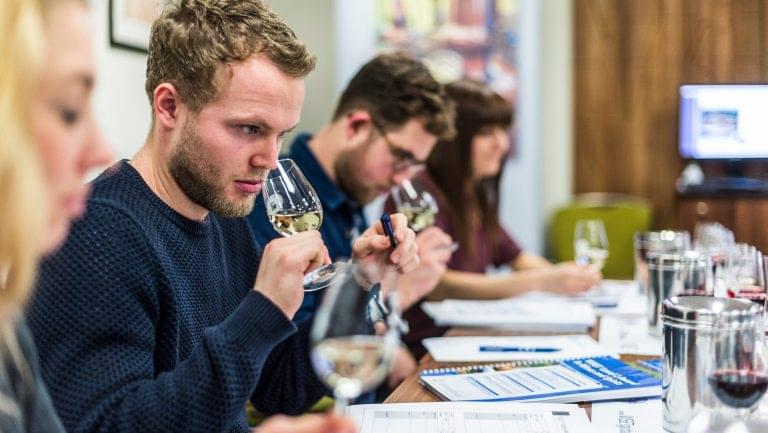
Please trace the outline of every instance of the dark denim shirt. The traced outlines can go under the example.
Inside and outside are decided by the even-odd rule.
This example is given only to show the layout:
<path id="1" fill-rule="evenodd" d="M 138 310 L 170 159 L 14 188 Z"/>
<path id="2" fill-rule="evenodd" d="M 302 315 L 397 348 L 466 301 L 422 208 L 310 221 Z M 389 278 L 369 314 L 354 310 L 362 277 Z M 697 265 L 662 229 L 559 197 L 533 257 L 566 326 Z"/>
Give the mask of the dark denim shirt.
<path id="1" fill-rule="evenodd" d="M 367 228 L 361 205 L 350 198 L 334 182 L 325 171 L 308 146 L 312 136 L 303 132 L 295 138 L 288 153 L 282 156 L 294 160 L 318 194 L 323 208 L 323 220 L 320 230 L 321 234 L 332 260 L 349 258 L 353 252 L 351 247 L 353 240 Z M 280 236 L 275 230 L 267 217 L 263 196 L 257 199 L 254 209 L 248 218 L 257 240 L 262 247 L 271 240 Z M 312 317 L 318 307 L 323 291 L 306 292 L 302 305 L 294 318 L 294 322 L 299 323 Z"/>

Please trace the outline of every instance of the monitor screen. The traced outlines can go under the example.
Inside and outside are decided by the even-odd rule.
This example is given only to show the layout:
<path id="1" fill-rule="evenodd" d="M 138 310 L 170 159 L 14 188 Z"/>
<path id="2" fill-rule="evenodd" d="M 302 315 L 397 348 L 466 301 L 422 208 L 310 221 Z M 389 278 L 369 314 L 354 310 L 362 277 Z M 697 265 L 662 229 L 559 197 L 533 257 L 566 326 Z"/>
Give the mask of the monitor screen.
<path id="1" fill-rule="evenodd" d="M 683 85 L 680 89 L 680 134 L 679 150 L 682 158 L 701 159 L 768 159 L 768 85 Z"/>

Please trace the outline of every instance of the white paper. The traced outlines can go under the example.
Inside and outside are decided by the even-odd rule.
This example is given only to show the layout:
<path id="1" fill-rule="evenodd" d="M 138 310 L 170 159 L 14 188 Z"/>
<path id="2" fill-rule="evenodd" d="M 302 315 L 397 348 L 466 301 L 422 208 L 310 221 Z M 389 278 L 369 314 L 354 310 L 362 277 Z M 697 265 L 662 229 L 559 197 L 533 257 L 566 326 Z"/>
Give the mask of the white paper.
<path id="1" fill-rule="evenodd" d="M 644 315 L 646 299 L 639 291 L 637 283 L 631 280 L 603 280 L 600 285 L 580 294 L 572 296 L 559 295 L 548 292 L 533 292 L 518 298 L 550 302 L 588 302 L 592 304 L 597 315 L 610 314 L 637 315 Z"/>
<path id="2" fill-rule="evenodd" d="M 622 316 L 606 315 L 601 317 L 599 336 L 601 346 L 612 352 L 623 354 L 630 354 L 656 356 L 662 356 L 662 338 L 649 335 L 647 319 L 645 316 Z"/>
<path id="3" fill-rule="evenodd" d="M 592 425 L 595 432 L 606 433 L 665 433 L 662 426 L 662 407 L 660 398 L 638 402 L 627 402 L 593 403 L 592 408 Z"/>
<path id="4" fill-rule="evenodd" d="M 599 345 L 594 339 L 586 335 L 564 335 L 562 336 L 520 336 L 510 337 L 502 336 L 468 337 L 441 337 L 424 339 L 423 343 L 434 360 L 441 362 L 478 362 L 528 360 L 555 360 L 597 356 L 612 356 L 617 357 L 618 352 L 612 352 Z M 504 348 L 558 348 L 556 352 L 489 351 L 489 347 Z M 481 346 L 487 350 L 481 352 Z"/>
<path id="5" fill-rule="evenodd" d="M 460 300 L 449 299 L 441 302 L 427 303 L 421 304 L 424 311 L 433 318 L 438 325 L 451 326 L 472 326 L 493 327 L 503 329 L 525 331 L 574 332 L 583 332 L 595 324 L 596 318 L 592 304 L 585 302 L 551 302 L 543 303 L 538 300 L 512 298 L 492 301 Z"/>
<path id="6" fill-rule="evenodd" d="M 404 404 L 366 405 L 351 406 L 347 410 L 347 415 L 355 421 L 359 427 L 359 433 L 478 433 L 482 432 L 505 433 L 587 433 L 592 432 L 586 413 L 575 405 L 562 404 L 512 403 L 406 403 Z"/>

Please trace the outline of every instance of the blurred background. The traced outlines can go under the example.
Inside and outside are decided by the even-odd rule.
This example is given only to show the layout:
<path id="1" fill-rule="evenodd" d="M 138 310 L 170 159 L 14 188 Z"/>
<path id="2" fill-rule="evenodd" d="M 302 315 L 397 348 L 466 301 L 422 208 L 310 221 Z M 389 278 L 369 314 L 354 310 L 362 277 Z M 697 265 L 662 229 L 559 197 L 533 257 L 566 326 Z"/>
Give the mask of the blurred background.
<path id="1" fill-rule="evenodd" d="M 514 144 L 503 177 L 502 222 L 525 249 L 554 256 L 548 238 L 553 214 L 587 192 L 612 193 L 600 199 L 604 204 L 617 194 L 628 195 L 646 203 L 651 214 L 651 227 L 692 229 L 697 221 L 714 220 L 734 229 L 737 239 L 768 251 L 768 231 L 763 230 L 768 213 L 768 200 L 764 185 L 753 185 L 751 190 L 731 185 L 702 194 L 681 188 L 678 181 L 687 163 L 693 162 L 706 177 L 720 177 L 735 172 L 756 180 L 768 179 L 765 158 L 697 158 L 679 151 L 681 90 L 682 84 L 761 83 L 768 81 L 768 0 L 267 0 L 268 4 L 283 17 L 318 57 L 317 69 L 307 79 L 307 96 L 298 131 L 314 131 L 329 119 L 339 91 L 360 65 L 381 50 L 404 49 L 425 60 L 437 78 L 447 81 L 466 76 L 487 81 L 514 105 L 517 121 L 512 133 Z M 119 157 L 128 158 L 141 146 L 149 127 L 149 105 L 143 88 L 146 56 L 140 35 L 157 0 L 90 0 L 94 8 L 99 82 L 95 99 L 97 114 Z M 719 111 L 716 121 L 733 122 L 730 111 Z"/>

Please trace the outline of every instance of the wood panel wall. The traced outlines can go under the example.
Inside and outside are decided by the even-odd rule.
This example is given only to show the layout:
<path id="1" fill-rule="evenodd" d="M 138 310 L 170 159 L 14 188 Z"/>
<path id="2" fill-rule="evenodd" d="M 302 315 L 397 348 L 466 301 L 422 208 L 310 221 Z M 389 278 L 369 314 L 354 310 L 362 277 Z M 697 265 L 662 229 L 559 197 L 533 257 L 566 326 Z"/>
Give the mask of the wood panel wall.
<path id="1" fill-rule="evenodd" d="M 677 217 L 675 183 L 684 165 L 677 152 L 679 85 L 685 83 L 751 83 L 768 82 L 768 0 L 574 0 L 574 193 L 605 191 L 637 195 L 650 199 L 654 207 L 655 227 L 682 227 Z"/>

